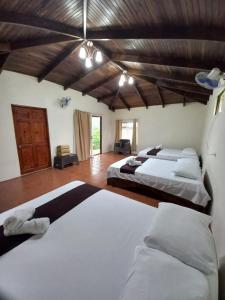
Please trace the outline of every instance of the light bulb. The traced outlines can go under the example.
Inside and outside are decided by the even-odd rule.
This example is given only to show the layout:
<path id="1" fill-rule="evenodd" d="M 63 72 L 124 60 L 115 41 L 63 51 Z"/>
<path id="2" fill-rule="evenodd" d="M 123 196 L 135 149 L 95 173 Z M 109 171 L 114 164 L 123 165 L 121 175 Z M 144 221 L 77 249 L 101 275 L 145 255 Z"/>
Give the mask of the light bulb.
<path id="1" fill-rule="evenodd" d="M 124 81 L 120 76 L 119 85 L 121 88 L 124 84 Z"/>
<path id="2" fill-rule="evenodd" d="M 91 68 L 92 66 L 92 62 L 90 57 L 87 57 L 85 61 L 85 67 L 87 68 Z"/>
<path id="3" fill-rule="evenodd" d="M 88 47 L 92 47 L 93 46 L 93 42 L 92 41 L 88 41 L 87 44 Z"/>
<path id="4" fill-rule="evenodd" d="M 126 81 L 126 77 L 123 73 L 120 78 L 121 81 L 125 82 Z"/>
<path id="5" fill-rule="evenodd" d="M 133 77 L 130 76 L 128 80 L 128 84 L 131 85 L 135 82 L 134 81 Z"/>
<path id="6" fill-rule="evenodd" d="M 79 52 L 79 56 L 81 59 L 85 59 L 87 55 L 86 49 L 83 47 L 81 47 Z"/>
<path id="7" fill-rule="evenodd" d="M 97 50 L 95 58 L 95 60 L 97 63 L 101 63 L 103 59 L 101 51 Z"/>

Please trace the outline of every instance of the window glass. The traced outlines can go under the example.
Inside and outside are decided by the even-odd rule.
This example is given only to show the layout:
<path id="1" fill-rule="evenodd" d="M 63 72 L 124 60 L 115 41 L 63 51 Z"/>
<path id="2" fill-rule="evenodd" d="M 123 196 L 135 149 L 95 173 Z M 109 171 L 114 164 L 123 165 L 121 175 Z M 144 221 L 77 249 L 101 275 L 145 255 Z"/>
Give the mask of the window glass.
<path id="1" fill-rule="evenodd" d="M 133 122 L 131 121 L 123 121 L 122 124 L 122 139 L 129 139 L 132 144 L 133 127 Z"/>

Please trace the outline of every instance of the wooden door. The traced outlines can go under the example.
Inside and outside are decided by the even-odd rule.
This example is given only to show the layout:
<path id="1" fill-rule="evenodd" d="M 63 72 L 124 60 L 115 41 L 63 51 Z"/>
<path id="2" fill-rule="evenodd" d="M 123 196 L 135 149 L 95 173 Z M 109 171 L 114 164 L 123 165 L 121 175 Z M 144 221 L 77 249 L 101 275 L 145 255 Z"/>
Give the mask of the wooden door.
<path id="1" fill-rule="evenodd" d="M 47 118 L 47 114 L 46 109 L 12 105 L 13 118 L 14 122 L 15 131 L 17 146 L 18 155 L 20 164 L 21 174 L 23 174 L 50 167 L 51 165 L 51 161 L 49 139 L 48 127 Z"/>

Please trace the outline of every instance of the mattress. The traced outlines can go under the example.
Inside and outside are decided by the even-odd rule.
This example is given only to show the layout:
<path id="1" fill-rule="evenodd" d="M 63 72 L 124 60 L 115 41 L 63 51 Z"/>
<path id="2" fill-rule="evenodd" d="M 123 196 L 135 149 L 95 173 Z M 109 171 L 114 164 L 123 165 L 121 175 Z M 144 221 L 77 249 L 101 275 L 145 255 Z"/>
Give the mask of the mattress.
<path id="1" fill-rule="evenodd" d="M 146 153 L 154 148 L 152 147 L 148 147 L 148 148 L 141 150 L 138 154 L 138 156 L 145 157 L 154 158 L 158 158 L 168 160 L 173 160 L 175 161 L 180 158 L 187 158 L 185 157 L 191 158 L 189 157 L 194 158 L 198 159 L 197 153 L 196 155 L 187 155 L 183 154 L 183 150 L 179 149 L 173 149 L 167 148 L 163 149 L 156 154 L 155 156 L 149 155 Z"/>
<path id="2" fill-rule="evenodd" d="M 125 284 L 135 248 L 138 244 L 143 244 L 143 238 L 148 233 L 152 218 L 158 209 L 144 204 L 105 190 L 100 190 L 50 225 L 48 232 L 41 239 L 36 235 L 0 257 L 0 299 L 13 300 L 59 300 L 64 299 L 91 300 L 113 300 L 118 299 Z M 82 181 L 74 181 L 20 206 L 24 208 L 30 206 L 37 207 L 82 184 Z M 0 224 L 13 210 L 0 214 Z"/>
<path id="3" fill-rule="evenodd" d="M 114 163 L 108 168 L 107 173 L 107 178 L 117 178 L 124 179 L 139 183 L 166 192 L 184 199 L 189 200 L 193 203 L 201 206 L 206 207 L 208 202 L 210 198 L 207 192 L 201 179 L 197 180 L 176 176 L 173 171 L 176 161 L 160 159 L 151 158 L 148 160 L 135 170 L 135 175 L 123 173 L 120 172 L 121 165 L 122 167 L 130 157 Z"/>

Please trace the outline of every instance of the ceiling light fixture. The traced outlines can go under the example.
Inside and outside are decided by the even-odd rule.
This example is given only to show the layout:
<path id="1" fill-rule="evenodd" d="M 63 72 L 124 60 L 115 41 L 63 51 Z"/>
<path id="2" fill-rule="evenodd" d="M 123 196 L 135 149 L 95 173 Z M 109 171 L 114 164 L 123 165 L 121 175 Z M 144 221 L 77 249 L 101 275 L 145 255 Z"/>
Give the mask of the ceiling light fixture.
<path id="1" fill-rule="evenodd" d="M 127 82 L 129 85 L 133 85 L 134 83 L 134 78 L 130 76 L 127 75 L 127 71 L 123 71 L 123 72 L 120 77 L 119 81 L 119 85 L 120 87 L 125 86 L 123 85 Z"/>
<path id="2" fill-rule="evenodd" d="M 90 68 L 93 66 L 93 62 L 100 63 L 103 61 L 103 56 L 101 51 L 97 49 L 93 46 L 93 42 L 91 41 L 84 41 L 80 49 L 79 55 L 80 59 L 85 60 L 85 66 L 86 68 Z"/>

